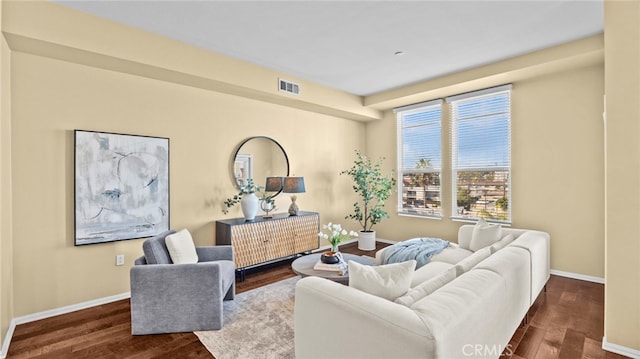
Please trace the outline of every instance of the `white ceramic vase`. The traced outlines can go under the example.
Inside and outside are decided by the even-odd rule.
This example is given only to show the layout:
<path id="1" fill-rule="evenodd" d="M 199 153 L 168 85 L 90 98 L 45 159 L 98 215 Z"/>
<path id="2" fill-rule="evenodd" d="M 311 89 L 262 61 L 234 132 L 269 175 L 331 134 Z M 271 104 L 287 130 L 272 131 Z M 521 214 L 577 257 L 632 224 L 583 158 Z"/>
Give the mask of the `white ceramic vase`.
<path id="1" fill-rule="evenodd" d="M 246 221 L 252 221 L 254 220 L 259 208 L 259 200 L 257 196 L 253 193 L 249 194 L 244 194 L 240 202 L 242 211 Z"/>
<path id="2" fill-rule="evenodd" d="M 374 231 L 370 231 L 366 232 L 361 230 L 358 234 L 358 249 L 363 250 L 369 251 L 377 249 L 376 248 L 376 232 Z"/>

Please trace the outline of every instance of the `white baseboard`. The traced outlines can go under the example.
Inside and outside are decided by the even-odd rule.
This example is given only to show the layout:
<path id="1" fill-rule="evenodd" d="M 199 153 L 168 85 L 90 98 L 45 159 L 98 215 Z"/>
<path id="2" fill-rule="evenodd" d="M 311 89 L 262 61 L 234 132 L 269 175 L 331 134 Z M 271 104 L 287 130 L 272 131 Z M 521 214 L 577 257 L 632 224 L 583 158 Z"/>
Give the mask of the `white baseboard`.
<path id="1" fill-rule="evenodd" d="M 622 346 L 617 344 L 611 343 L 610 344 L 607 340 L 605 335 L 602 340 L 602 348 L 603 350 L 626 356 L 631 358 L 640 359 L 640 350 L 638 350 Z"/>
<path id="2" fill-rule="evenodd" d="M 124 293 L 88 301 L 80 303 L 31 314 L 14 318 L 9 326 L 6 337 L 4 338 L 2 348 L 0 352 L 0 359 L 6 358 L 11 340 L 16 326 L 22 324 L 48 318 L 59 315 L 64 314 L 105 304 L 121 300 L 130 298 L 130 292 Z"/>
<path id="3" fill-rule="evenodd" d="M 0 351 L 0 359 L 5 359 L 8 353 L 8 351 L 10 343 L 12 337 L 16 326 L 15 320 L 16 319 L 12 320 L 7 331 L 7 333 L 4 339 L 2 347 Z"/>
<path id="4" fill-rule="evenodd" d="M 575 273 L 557 270 L 551 269 L 550 272 L 551 274 L 564 277 L 580 280 L 597 283 L 601 284 L 605 284 L 605 279 L 601 277 L 598 277 L 586 275 Z"/>

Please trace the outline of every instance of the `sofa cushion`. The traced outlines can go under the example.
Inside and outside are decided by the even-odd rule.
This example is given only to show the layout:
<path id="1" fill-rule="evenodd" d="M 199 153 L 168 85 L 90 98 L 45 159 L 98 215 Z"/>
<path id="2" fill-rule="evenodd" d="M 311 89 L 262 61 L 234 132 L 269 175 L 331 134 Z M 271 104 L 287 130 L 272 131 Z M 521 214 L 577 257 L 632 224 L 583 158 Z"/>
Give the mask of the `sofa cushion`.
<path id="1" fill-rule="evenodd" d="M 474 267 L 485 259 L 489 257 L 491 254 L 490 248 L 486 247 L 479 250 L 472 255 L 464 259 L 455 265 L 457 276 L 459 276 L 468 271 Z"/>
<path id="2" fill-rule="evenodd" d="M 437 262 L 443 262 L 455 265 L 463 259 L 473 254 L 473 252 L 458 245 L 452 244 L 451 246 L 446 248 L 441 252 L 433 256 L 430 263 Z"/>
<path id="3" fill-rule="evenodd" d="M 432 262 L 416 270 L 413 275 L 410 287 L 413 288 L 428 280 L 429 280 L 450 269 L 454 267 L 454 265 L 449 263 L 441 262 Z"/>
<path id="4" fill-rule="evenodd" d="M 172 262 L 165 241 L 167 235 L 175 233 L 175 231 L 171 230 L 157 235 L 144 241 L 143 244 L 143 251 L 145 258 L 147 264 L 171 264 Z"/>
<path id="5" fill-rule="evenodd" d="M 515 240 L 515 238 L 514 234 L 508 234 L 492 245 L 490 247 L 491 254 L 493 254 L 499 250 L 505 247 Z"/>
<path id="6" fill-rule="evenodd" d="M 490 246 L 496 242 L 502 237 L 501 233 L 502 229 L 500 225 L 487 223 L 483 218 L 480 218 L 474 227 L 471 240 L 469 244 L 469 249 L 474 252 L 486 247 Z"/>
<path id="7" fill-rule="evenodd" d="M 410 307 L 416 302 L 432 293 L 451 281 L 456 278 L 456 270 L 452 265 L 450 268 L 426 281 L 411 289 L 403 296 L 396 298 L 394 302 L 405 306 Z"/>
<path id="8" fill-rule="evenodd" d="M 198 257 L 193 239 L 187 229 L 183 229 L 175 233 L 167 236 L 165 242 L 171 258 L 174 264 L 198 263 Z"/>
<path id="9" fill-rule="evenodd" d="M 349 286 L 376 296 L 384 298 L 392 301 L 408 292 L 416 264 L 416 260 L 377 266 L 373 266 L 363 265 L 354 261 L 348 260 L 349 280 Z"/>

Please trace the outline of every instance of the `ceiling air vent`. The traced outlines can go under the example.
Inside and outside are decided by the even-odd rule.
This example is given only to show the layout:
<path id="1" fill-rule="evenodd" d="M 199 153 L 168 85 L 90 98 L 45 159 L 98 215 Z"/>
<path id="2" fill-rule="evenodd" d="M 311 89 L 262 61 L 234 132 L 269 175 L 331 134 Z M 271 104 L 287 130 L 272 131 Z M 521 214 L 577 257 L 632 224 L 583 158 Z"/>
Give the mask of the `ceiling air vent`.
<path id="1" fill-rule="evenodd" d="M 279 79 L 279 91 L 285 92 L 296 95 L 299 95 L 300 91 L 300 87 L 298 84 L 288 81 L 287 80 Z"/>

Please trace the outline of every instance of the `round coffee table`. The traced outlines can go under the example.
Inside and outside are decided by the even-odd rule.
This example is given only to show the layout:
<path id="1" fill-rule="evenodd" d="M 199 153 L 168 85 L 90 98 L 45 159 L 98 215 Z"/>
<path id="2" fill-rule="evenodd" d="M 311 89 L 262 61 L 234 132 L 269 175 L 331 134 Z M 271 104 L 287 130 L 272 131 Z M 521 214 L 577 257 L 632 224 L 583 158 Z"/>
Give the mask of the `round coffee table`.
<path id="1" fill-rule="evenodd" d="M 349 280 L 349 276 L 348 273 L 342 275 L 337 272 L 329 271 L 324 271 L 314 270 L 313 268 L 320 259 L 321 253 L 312 254 L 303 256 L 293 261 L 292 268 L 295 273 L 303 277 L 310 276 L 315 276 L 320 277 L 344 284 L 348 284 Z M 344 260 L 348 262 L 350 260 L 366 265 L 371 265 L 372 263 L 371 259 L 357 255 L 342 253 Z"/>

